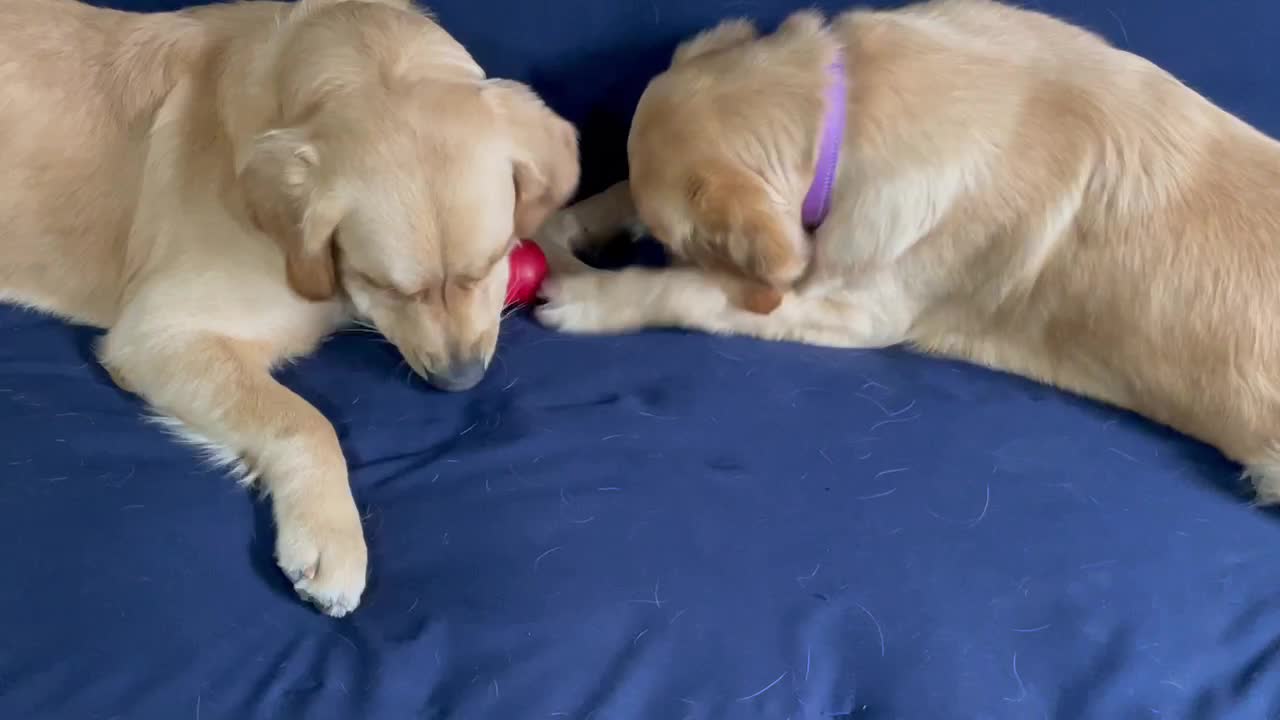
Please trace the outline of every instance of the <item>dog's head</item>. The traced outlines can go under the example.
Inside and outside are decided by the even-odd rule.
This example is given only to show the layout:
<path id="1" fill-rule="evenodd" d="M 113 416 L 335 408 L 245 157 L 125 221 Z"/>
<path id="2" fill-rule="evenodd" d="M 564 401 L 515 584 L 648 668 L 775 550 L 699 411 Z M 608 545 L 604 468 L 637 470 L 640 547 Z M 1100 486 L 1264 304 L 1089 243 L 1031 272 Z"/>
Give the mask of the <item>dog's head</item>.
<path id="1" fill-rule="evenodd" d="M 575 191 L 579 174 L 576 131 L 547 108 L 531 90 L 517 83 L 487 80 L 463 48 L 426 17 L 393 3 L 318 1 L 301 4 L 281 27 L 262 70 L 269 117 L 238 152 L 238 176 L 252 222 L 282 245 L 289 284 L 305 299 L 324 300 L 345 292 L 358 312 L 392 341 L 415 370 L 435 386 L 449 390 L 468 389 L 481 379 L 495 349 L 508 275 L 507 254 L 517 237 L 527 237 Z"/>
<path id="2" fill-rule="evenodd" d="M 779 304 L 783 294 L 806 272 L 810 256 L 809 241 L 801 225 L 801 206 L 817 160 L 817 134 L 824 106 L 825 68 L 837 51 L 818 14 L 800 13 L 791 17 L 772 36 L 760 37 L 750 22 L 730 20 L 680 45 L 669 69 L 650 82 L 636 110 L 628 143 L 631 191 L 643 223 L 678 258 L 740 279 L 739 305 L 766 314 Z"/>

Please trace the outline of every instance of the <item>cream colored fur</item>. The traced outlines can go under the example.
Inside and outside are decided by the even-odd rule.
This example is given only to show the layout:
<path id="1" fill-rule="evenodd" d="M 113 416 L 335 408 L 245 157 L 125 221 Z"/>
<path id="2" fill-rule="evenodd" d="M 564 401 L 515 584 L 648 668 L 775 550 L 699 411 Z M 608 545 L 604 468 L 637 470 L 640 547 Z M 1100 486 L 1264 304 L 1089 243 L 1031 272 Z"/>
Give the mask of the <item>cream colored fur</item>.
<path id="1" fill-rule="evenodd" d="M 630 182 L 562 213 L 591 216 L 590 233 L 563 216 L 548 222 L 540 239 L 545 245 L 583 246 L 640 217 L 685 263 L 672 269 L 600 273 L 574 267 L 547 286 L 543 322 L 570 332 L 615 332 L 664 325 L 860 349 L 907 343 L 923 350 L 999 368 L 1133 410 L 1214 445 L 1246 467 L 1263 502 L 1280 500 L 1280 144 L 1211 103 L 1159 68 L 1081 29 L 1042 14 L 985 0 L 935 0 L 892 11 L 853 11 L 826 23 L 813 13 L 799 13 L 767 38 L 740 22 L 728 23 L 683 45 L 670 69 L 651 83 L 638 107 L 629 143 Z M 801 202 L 815 169 L 825 66 L 840 52 L 848 69 L 847 127 L 831 215 L 816 233 L 797 245 Z M 752 296 L 767 291 L 779 292 L 780 305 L 770 313 L 751 312 Z"/>
<path id="2" fill-rule="evenodd" d="M 324 336 L 355 318 L 373 324 L 397 345 L 409 364 L 429 381 L 454 390 L 475 384 L 493 353 L 507 278 L 505 255 L 515 237 L 529 234 L 574 192 L 578 174 L 576 132 L 522 85 L 488 79 L 458 42 L 404 1 L 304 0 L 295 4 L 256 2 L 209 6 L 175 14 L 133 15 L 64 0 L 6 0 L 0 11 L 0 299 L 109 329 L 100 347 L 101 360 L 121 386 L 141 395 L 180 436 L 201 446 L 215 462 L 238 467 L 271 495 L 278 530 L 277 559 L 299 594 L 335 617 L 355 609 L 366 585 L 367 551 L 341 448 L 331 425 L 315 408 L 271 378 L 273 366 L 311 351 Z"/>

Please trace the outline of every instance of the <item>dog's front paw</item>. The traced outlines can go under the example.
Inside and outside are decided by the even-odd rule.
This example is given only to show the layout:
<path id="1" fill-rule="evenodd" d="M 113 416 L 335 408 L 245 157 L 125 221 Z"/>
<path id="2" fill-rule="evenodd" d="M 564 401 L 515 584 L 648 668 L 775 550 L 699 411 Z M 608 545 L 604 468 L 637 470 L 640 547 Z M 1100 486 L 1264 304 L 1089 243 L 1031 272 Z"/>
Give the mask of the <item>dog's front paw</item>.
<path id="1" fill-rule="evenodd" d="M 591 267 L 576 256 L 575 252 L 584 242 L 585 230 L 572 212 L 566 209 L 552 215 L 535 234 L 534 241 L 543 252 L 552 274 L 563 274 L 592 271 Z"/>
<path id="2" fill-rule="evenodd" d="M 613 307 L 605 283 L 613 273 L 594 271 L 584 273 L 548 278 L 541 287 L 539 295 L 544 302 L 535 312 L 537 318 L 544 326 L 564 332 L 586 334 L 607 332 L 626 329 L 625 312 Z"/>
<path id="3" fill-rule="evenodd" d="M 366 584 L 367 568 L 367 549 L 356 507 L 349 496 L 342 499 L 303 498 L 275 500 L 277 527 L 276 557 L 278 565 L 289 579 L 300 597 L 316 606 L 327 615 L 341 617 L 351 612 L 358 606 Z"/>
<path id="4" fill-rule="evenodd" d="M 585 230 L 575 214 L 568 208 L 563 208 L 547 218 L 534 235 L 533 240 L 545 248 L 549 246 L 558 247 L 568 250 L 574 250 L 579 242 L 586 236 Z"/>

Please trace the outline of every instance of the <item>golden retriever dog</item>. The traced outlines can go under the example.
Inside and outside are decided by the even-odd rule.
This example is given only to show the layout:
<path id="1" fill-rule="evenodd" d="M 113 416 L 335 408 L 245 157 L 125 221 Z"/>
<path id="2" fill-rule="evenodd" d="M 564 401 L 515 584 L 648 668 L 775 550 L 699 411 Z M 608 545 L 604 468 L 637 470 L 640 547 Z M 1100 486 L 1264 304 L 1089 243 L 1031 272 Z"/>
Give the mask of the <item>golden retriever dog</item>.
<path id="1" fill-rule="evenodd" d="M 546 287 L 541 319 L 549 326 L 576 333 L 620 332 L 659 325 L 850 348 L 873 348 L 899 344 L 1008 371 L 1134 411 L 1214 445 L 1247 468 L 1260 502 L 1280 501 L 1280 144 L 1205 99 L 1153 64 L 1053 17 L 987 0 L 935 0 L 890 11 L 852 11 L 827 22 L 814 12 L 799 12 L 764 38 L 746 21 L 729 21 L 680 46 L 669 69 L 652 81 L 638 105 L 629 139 L 630 182 L 566 210 L 543 227 L 543 244 L 583 247 L 639 218 L 679 261 L 671 269 L 565 273 Z M 845 122 L 825 220 L 807 230 L 801 208 L 820 168 L 824 129 L 841 116 Z M 844 85 L 834 103 L 825 102 L 835 82 Z"/>
<path id="2" fill-rule="evenodd" d="M 479 381 L 494 350 L 508 273 L 505 255 L 514 237 L 527 235 L 574 193 L 578 179 L 577 132 L 521 84 L 491 80 L 443 29 L 404 2 L 305 0 L 296 4 L 258 2 L 218 5 L 171 14 L 138 15 L 99 9 L 67 0 L 5 0 L 0 15 L 0 299 L 108 329 L 98 353 L 118 385 L 140 395 L 178 431 L 229 463 L 242 465 L 272 498 L 278 563 L 299 594 L 329 615 L 342 616 L 357 607 L 366 583 L 367 548 L 335 429 L 316 409 L 272 378 L 272 367 L 312 350 L 322 338 L 354 318 L 370 322 L 391 340 L 416 372 L 441 389 L 462 390 Z"/>

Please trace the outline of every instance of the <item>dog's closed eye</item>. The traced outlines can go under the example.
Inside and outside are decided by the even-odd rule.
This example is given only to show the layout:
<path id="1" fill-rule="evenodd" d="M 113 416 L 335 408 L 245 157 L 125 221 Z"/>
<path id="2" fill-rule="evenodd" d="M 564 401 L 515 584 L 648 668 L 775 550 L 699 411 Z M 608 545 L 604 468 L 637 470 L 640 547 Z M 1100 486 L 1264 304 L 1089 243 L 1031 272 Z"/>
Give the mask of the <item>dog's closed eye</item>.
<path id="1" fill-rule="evenodd" d="M 379 280 L 366 273 L 356 270 L 352 273 L 358 280 L 370 290 L 400 301 L 423 302 L 429 301 L 433 293 L 433 289 L 429 287 L 412 290 L 407 290 L 395 287 L 393 284 Z"/>

